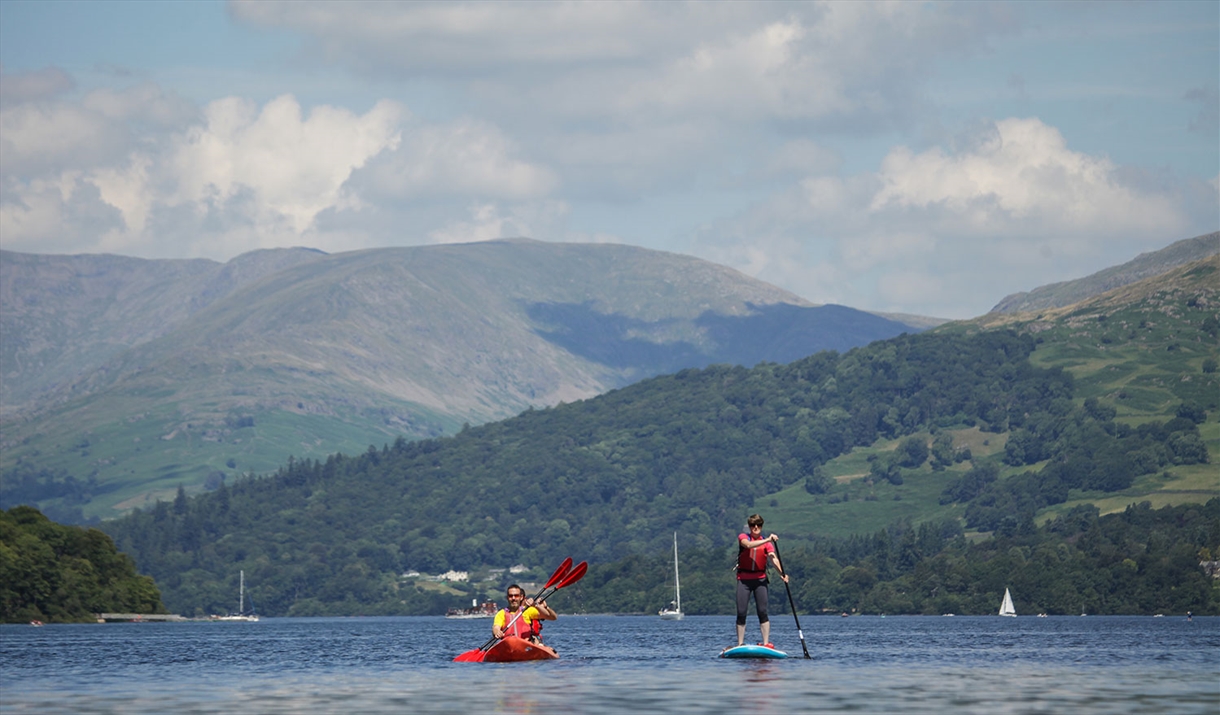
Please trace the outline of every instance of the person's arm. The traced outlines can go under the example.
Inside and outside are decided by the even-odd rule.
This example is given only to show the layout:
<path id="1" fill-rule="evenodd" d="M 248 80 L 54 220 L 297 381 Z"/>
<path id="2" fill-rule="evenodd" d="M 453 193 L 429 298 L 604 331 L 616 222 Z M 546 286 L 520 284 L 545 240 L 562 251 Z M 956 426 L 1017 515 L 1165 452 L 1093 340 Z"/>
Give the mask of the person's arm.
<path id="1" fill-rule="evenodd" d="M 772 534 L 770 536 L 756 540 L 750 540 L 748 536 L 742 535 L 746 538 L 739 538 L 739 545 L 743 548 L 754 548 L 772 541 L 778 541 L 778 536 Z"/>
<path id="2" fill-rule="evenodd" d="M 780 574 L 781 579 L 787 584 L 789 580 L 789 576 L 784 570 L 779 559 L 777 552 L 771 551 L 769 554 L 771 560 L 777 570 Z"/>
<path id="3" fill-rule="evenodd" d="M 505 612 L 502 610 L 497 612 L 493 620 L 493 626 L 492 630 L 494 638 L 501 638 L 505 635 L 503 629 L 505 625 Z"/>
<path id="4" fill-rule="evenodd" d="M 532 599 L 527 599 L 526 603 L 534 608 L 540 619 L 545 620 L 557 620 L 557 613 L 547 605 L 546 601 L 541 601 L 534 603 Z"/>

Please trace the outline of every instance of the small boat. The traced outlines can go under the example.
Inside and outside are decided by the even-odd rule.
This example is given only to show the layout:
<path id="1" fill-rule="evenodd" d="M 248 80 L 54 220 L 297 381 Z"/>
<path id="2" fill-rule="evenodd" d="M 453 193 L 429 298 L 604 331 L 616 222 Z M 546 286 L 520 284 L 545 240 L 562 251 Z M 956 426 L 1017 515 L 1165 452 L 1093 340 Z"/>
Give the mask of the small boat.
<path id="1" fill-rule="evenodd" d="M 506 636 L 486 651 L 483 662 L 510 662 L 557 659 L 559 656 L 555 650 L 543 644 L 513 636 Z"/>
<path id="2" fill-rule="evenodd" d="M 787 653 L 770 646 L 762 644 L 756 645 L 743 645 L 725 649 L 720 655 L 721 658 L 752 658 L 775 659 L 783 659 L 788 657 Z"/>
<path id="3" fill-rule="evenodd" d="M 212 620 L 223 621 L 255 622 L 259 621 L 259 616 L 254 611 L 253 601 L 251 598 L 251 608 L 250 612 L 246 612 L 244 608 L 244 570 L 239 572 L 240 576 L 239 595 L 239 608 L 236 613 L 232 613 L 222 616 L 214 616 Z"/>
<path id="4" fill-rule="evenodd" d="M 1017 616 L 1010 593 L 1008 588 L 1006 588 L 1002 603 L 998 615 L 1002 616 L 1013 617 Z"/>
<path id="5" fill-rule="evenodd" d="M 41 621 L 36 619 L 31 621 L 30 620 L 29 625 L 35 627 L 41 627 L 45 624 Z"/>
<path id="6" fill-rule="evenodd" d="M 480 604 L 477 599 L 473 599 L 471 607 L 462 609 L 452 608 L 447 610 L 445 617 L 452 619 L 470 619 L 493 618 L 499 609 L 497 603 L 493 601 L 486 601 Z"/>
<path id="7" fill-rule="evenodd" d="M 681 609 L 680 590 L 680 583 L 678 569 L 678 556 L 676 536 L 676 531 L 674 534 L 674 565 L 675 587 L 675 599 L 671 601 L 668 607 L 664 608 L 658 612 L 659 617 L 664 620 L 680 620 L 684 617 Z"/>

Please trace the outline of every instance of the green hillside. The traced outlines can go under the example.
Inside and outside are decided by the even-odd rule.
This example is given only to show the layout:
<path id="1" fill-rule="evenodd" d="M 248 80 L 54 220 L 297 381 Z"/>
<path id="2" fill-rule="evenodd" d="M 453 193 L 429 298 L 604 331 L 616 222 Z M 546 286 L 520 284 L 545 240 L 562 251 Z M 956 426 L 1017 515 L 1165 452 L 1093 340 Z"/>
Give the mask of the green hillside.
<path id="1" fill-rule="evenodd" d="M 1124 511 L 1129 505 L 1145 501 L 1156 507 L 1201 502 L 1220 494 L 1220 423 L 1215 412 L 1220 405 L 1220 383 L 1217 379 L 1217 308 L 1220 304 L 1220 257 L 1212 256 L 1059 310 L 1009 315 L 991 314 L 975 320 L 943 326 L 935 332 L 950 333 L 980 329 L 1012 329 L 1035 337 L 1038 344 L 1029 361 L 1034 366 L 1063 369 L 1074 377 L 1073 401 L 1082 407 L 1089 398 L 1114 411 L 1116 421 L 1133 427 L 1174 416 L 1182 403 L 1197 405 L 1210 413 L 1198 429 L 1210 455 L 1209 464 L 1168 464 L 1164 470 L 1140 476 L 1129 487 L 1114 492 L 1074 489 L 1066 502 L 1038 509 L 1039 523 L 1081 504 L 1096 504 L 1104 514 Z M 841 536 L 880 529 L 899 517 L 918 521 L 964 515 L 961 504 L 940 505 L 939 496 L 945 484 L 973 467 L 971 462 L 956 463 L 937 473 L 929 464 L 915 470 L 904 470 L 904 485 L 869 479 L 869 459 L 884 459 L 896 446 L 897 440 L 882 440 L 828 462 L 822 469 L 841 484 L 831 495 L 810 495 L 798 483 L 762 499 L 761 504 L 773 506 L 776 528 L 783 531 Z M 949 435 L 956 448 L 969 448 L 975 457 L 995 458 L 1002 479 L 1028 470 L 1000 462 L 1009 435 L 950 429 L 918 434 L 931 445 L 937 435 Z"/>
<path id="2" fill-rule="evenodd" d="M 787 362 L 825 347 L 844 349 L 909 330 L 904 324 L 841 306 L 813 306 L 782 290 L 704 260 L 626 246 L 553 244 L 520 239 L 473 244 L 373 250 L 331 255 L 311 251 L 259 253 L 224 265 L 193 262 L 181 296 L 145 262 L 114 257 L 35 257 L 5 254 L 5 292 L 4 383 L 39 380 L 37 364 L 60 374 L 85 370 L 34 399 L 2 422 L 0 506 L 14 504 L 11 486 L 33 479 L 42 486 L 22 492 L 46 512 L 64 520 L 107 518 L 172 495 L 180 484 L 191 494 L 215 488 L 217 478 L 272 471 L 291 457 L 317 459 L 392 441 L 453 434 L 465 423 L 477 424 L 564 401 L 583 399 L 652 375 L 720 362 L 752 365 L 762 360 Z M 79 360 L 46 363 L 57 349 L 84 358 L 96 351 L 102 360 L 86 371 Z M 187 268 L 170 261 L 163 272 L 172 279 Z"/>
<path id="3" fill-rule="evenodd" d="M 1116 511 L 1136 502 L 1201 503 L 1220 494 L 1214 471 L 1217 455 L 1216 297 L 1213 258 L 1054 315 L 990 318 L 878 342 L 843 354 L 820 353 L 787 365 L 689 370 L 644 381 L 604 395 L 464 430 L 457 436 L 367 450 L 359 455 L 295 461 L 264 479 L 250 479 L 189 500 L 185 495 L 106 525 L 119 544 L 159 581 L 174 609 L 207 609 L 237 567 L 260 582 L 260 604 L 270 613 L 398 612 L 419 606 L 418 591 L 400 584 L 397 573 L 547 564 L 571 553 L 607 565 L 636 554 L 664 552 L 675 529 L 693 550 L 723 549 L 750 510 L 765 513 L 770 528 L 806 544 L 886 529 L 949 524 L 970 539 L 1034 539 L 1051 516 L 1078 513 L 1072 506 L 1095 500 Z"/>
<path id="4" fill-rule="evenodd" d="M 964 538 L 954 522 L 928 522 L 916 527 L 901 521 L 869 534 L 848 539 L 825 538 L 795 545 L 781 539 L 783 561 L 798 610 L 804 614 L 995 614 L 1005 589 L 1011 589 L 1020 615 L 1133 614 L 1220 614 L 1220 582 L 1199 566 L 1201 560 L 1209 562 L 1220 549 L 1220 498 L 1205 503 L 1155 509 L 1143 503 L 1103 517 L 1090 507 L 1077 508 L 1027 534 L 973 540 Z M 574 593 L 561 592 L 555 603 L 560 609 L 590 612 L 653 612 L 670 599 L 672 586 L 659 576 L 670 567 L 664 554 L 632 556 L 611 563 L 594 565 Z M 732 547 L 724 550 L 682 550 L 681 561 L 683 609 L 690 614 L 731 614 Z M 789 612 L 787 600 L 772 598 L 771 614 Z"/>

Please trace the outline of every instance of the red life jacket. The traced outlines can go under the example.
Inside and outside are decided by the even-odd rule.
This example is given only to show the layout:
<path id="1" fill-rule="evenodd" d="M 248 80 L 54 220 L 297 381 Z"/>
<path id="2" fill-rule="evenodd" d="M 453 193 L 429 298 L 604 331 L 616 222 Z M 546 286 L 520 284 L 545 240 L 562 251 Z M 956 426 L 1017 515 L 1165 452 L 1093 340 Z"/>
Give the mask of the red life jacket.
<path id="1" fill-rule="evenodd" d="M 770 542 L 751 548 L 740 548 L 740 541 L 744 540 L 748 541 L 753 540 L 748 534 L 739 534 L 739 553 L 737 565 L 738 580 L 745 580 L 760 579 L 766 576 L 768 547 Z"/>
<path id="2" fill-rule="evenodd" d="M 538 636 L 541 631 L 542 625 L 540 616 L 526 623 L 524 615 L 516 618 L 515 623 L 513 620 L 514 614 L 507 609 L 500 610 L 504 615 L 504 631 L 505 635 L 513 635 L 525 639 Z M 526 607 L 522 607 L 526 609 L 534 607 Z"/>

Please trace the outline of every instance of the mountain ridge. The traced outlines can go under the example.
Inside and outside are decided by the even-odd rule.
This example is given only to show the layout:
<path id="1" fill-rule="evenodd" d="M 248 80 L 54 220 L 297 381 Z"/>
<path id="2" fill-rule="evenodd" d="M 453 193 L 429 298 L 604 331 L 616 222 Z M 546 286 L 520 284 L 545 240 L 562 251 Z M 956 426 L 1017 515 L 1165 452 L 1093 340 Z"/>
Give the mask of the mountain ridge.
<path id="1" fill-rule="evenodd" d="M 652 375 L 721 362 L 744 364 L 792 360 L 822 349 L 844 349 L 915 329 L 905 324 L 842 306 L 819 306 L 731 269 L 687 256 L 613 244 L 551 244 L 524 238 L 488 242 L 279 256 L 292 264 L 225 285 L 194 310 L 178 309 L 179 322 L 159 334 L 142 333 L 138 344 L 115 352 L 103 364 L 42 394 L 37 408 L 6 419 L 3 469 L 23 466 L 97 480 L 100 489 L 144 477 L 145 490 L 117 489 L 105 497 L 122 509 L 169 494 L 181 482 L 196 490 L 215 475 L 273 470 L 289 456 L 318 458 L 337 451 L 360 451 L 371 442 L 454 433 L 464 424 L 500 419 L 527 409 L 583 399 Z"/>
<path id="2" fill-rule="evenodd" d="M 1081 278 L 1044 285 L 1027 292 L 1020 292 L 1008 295 L 991 309 L 991 313 L 1012 313 L 1064 307 L 1119 287 L 1161 274 L 1173 268 L 1220 252 L 1220 231 L 1191 238 L 1179 240 L 1160 250 L 1142 253 L 1133 259 L 1122 264 L 1110 267 Z"/>
<path id="3" fill-rule="evenodd" d="M 184 493 L 108 523 L 106 529 L 164 583 L 174 608 L 200 608 L 235 567 L 258 575 L 261 602 L 277 614 L 302 615 L 412 612 L 412 586 L 400 574 L 552 562 L 573 553 L 608 569 L 595 583 L 622 576 L 632 589 L 640 558 L 666 553 L 674 530 L 694 549 L 720 559 L 745 513 L 761 512 L 791 546 L 856 535 L 842 552 L 872 544 L 850 568 L 826 562 L 828 589 L 869 573 L 866 586 L 890 567 L 908 571 L 941 546 L 913 538 L 918 533 L 966 544 L 992 542 L 1017 565 L 1063 555 L 1010 550 L 1013 540 L 1034 536 L 1041 521 L 1051 533 L 1080 534 L 1100 512 L 1148 513 L 1146 504 L 1195 504 L 1175 511 L 1184 519 L 1219 492 L 1214 479 L 1220 402 L 1215 361 L 1220 257 L 1212 257 L 1050 315 L 988 316 L 997 323 L 965 322 L 876 342 L 844 353 L 821 352 L 789 364 L 690 369 L 645 380 L 580 402 L 531 411 L 444 437 L 289 463 L 273 473 L 188 499 Z M 1091 569 L 1131 567 L 1086 537 L 1079 546 L 1101 557 Z M 1183 554 L 1181 573 L 1198 574 L 1195 542 Z M 1143 559 L 1147 539 L 1131 546 Z"/>
<path id="4" fill-rule="evenodd" d="M 29 403 L 97 368 L 121 352 L 168 333 L 192 315 L 240 287 L 298 262 L 311 260 L 324 254 L 314 249 L 263 249 L 245 253 L 223 264 L 206 259 L 142 259 L 110 254 L 52 255 L 0 251 L 0 331 L 5 337 L 0 343 L 0 416 L 9 416 L 27 407 Z"/>

